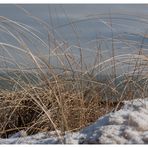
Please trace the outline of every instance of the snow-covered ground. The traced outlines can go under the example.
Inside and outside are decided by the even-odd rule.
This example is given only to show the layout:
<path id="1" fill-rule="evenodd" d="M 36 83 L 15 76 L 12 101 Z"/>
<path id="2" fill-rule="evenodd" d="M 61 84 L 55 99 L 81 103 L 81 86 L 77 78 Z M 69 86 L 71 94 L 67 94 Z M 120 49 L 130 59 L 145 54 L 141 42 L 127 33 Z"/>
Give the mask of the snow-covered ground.
<path id="1" fill-rule="evenodd" d="M 118 111 L 110 113 L 100 118 L 94 123 L 78 132 L 72 133 L 65 133 L 65 135 L 62 140 L 66 143 L 77 144 L 100 144 L 98 143 L 105 144 L 148 144 L 148 98 L 144 99 L 137 99 L 131 102 L 127 101 L 126 101 L 124 106 Z M 0 143 L 3 144 L 58 144 L 62 143 L 60 139 L 56 134 L 55 132 L 43 133 L 39 133 L 35 135 L 29 136 L 26 135 L 25 131 L 20 131 L 20 132 L 13 135 L 10 138 L 6 139 L 0 139 Z"/>

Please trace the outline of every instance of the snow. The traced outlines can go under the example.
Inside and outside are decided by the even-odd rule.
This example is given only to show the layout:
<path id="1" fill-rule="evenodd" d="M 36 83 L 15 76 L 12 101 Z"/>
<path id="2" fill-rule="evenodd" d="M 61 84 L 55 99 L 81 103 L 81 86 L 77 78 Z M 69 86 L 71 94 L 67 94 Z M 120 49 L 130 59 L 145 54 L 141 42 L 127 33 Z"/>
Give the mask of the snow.
<path id="1" fill-rule="evenodd" d="M 104 126 L 100 127 L 101 136 L 99 138 L 99 142 L 102 143 L 107 143 L 126 144 L 137 143 L 141 144 L 148 143 L 147 139 L 148 133 L 148 99 L 143 99 L 145 100 L 139 99 L 138 99 L 133 102 L 126 102 L 125 106 L 120 110 L 114 113 L 111 113 L 107 116 L 109 116 L 109 124 Z"/>
<path id="2" fill-rule="evenodd" d="M 63 143 L 70 144 L 148 144 L 148 98 L 144 98 L 146 99 L 138 99 L 131 101 L 125 101 L 124 104 L 125 104 L 119 111 L 113 112 L 110 113 L 100 118 L 94 123 L 87 127 L 86 127 L 78 132 L 73 133 L 67 132 L 66 131 L 65 135 L 62 140 L 57 136 L 56 132 L 49 132 L 39 133 L 35 135 L 29 136 L 24 132 L 26 131 L 21 131 L 11 136 L 7 139 L 0 139 L 0 144 L 61 144 L 63 139 Z"/>

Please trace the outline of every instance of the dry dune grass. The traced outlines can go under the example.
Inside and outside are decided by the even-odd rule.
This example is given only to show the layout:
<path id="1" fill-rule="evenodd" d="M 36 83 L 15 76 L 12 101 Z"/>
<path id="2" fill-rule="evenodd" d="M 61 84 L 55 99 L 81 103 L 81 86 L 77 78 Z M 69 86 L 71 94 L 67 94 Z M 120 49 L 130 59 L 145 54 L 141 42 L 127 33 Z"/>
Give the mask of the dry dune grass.
<path id="1" fill-rule="evenodd" d="M 57 129 L 63 131 L 75 131 L 95 121 L 99 117 L 103 115 L 108 112 L 112 111 L 115 107 L 117 103 L 112 103 L 107 101 L 103 101 L 99 95 L 99 88 L 88 90 L 81 92 L 80 89 L 75 87 L 74 82 L 67 82 L 59 78 L 56 83 L 53 79 L 49 85 L 39 86 L 30 86 L 30 85 L 23 90 L 13 92 L 3 91 L 0 94 L 1 98 L 0 107 L 0 119 L 1 125 L 0 129 L 1 137 L 6 137 L 10 134 L 14 133 L 17 131 L 24 129 L 28 134 L 32 134 L 41 131 L 48 131 Z M 96 92 L 92 92 L 96 90 Z"/>
<path id="2" fill-rule="evenodd" d="M 95 121 L 101 116 L 111 111 L 119 109 L 122 105 L 122 101 L 126 99 L 132 99 L 138 97 L 144 98 L 147 94 L 147 63 L 148 59 L 143 52 L 142 47 L 135 49 L 135 53 L 122 54 L 116 55 L 115 49 L 114 45 L 116 41 L 121 42 L 120 37 L 117 39 L 103 38 L 107 42 L 111 41 L 112 50 L 111 57 L 105 58 L 101 61 L 102 53 L 101 45 L 94 49 L 84 49 L 79 45 L 69 45 L 63 41 L 64 42 L 58 42 L 50 31 L 48 24 L 24 10 L 28 16 L 39 22 L 46 31 L 50 37 L 47 43 L 39 37 L 38 33 L 32 28 L 26 25 L 9 19 L 4 17 L 0 17 L 0 25 L 2 33 L 6 34 L 14 40 L 16 44 L 3 42 L 0 42 L 0 62 L 4 65 L 0 69 L 8 77 L 1 76 L 0 80 L 11 81 L 13 90 L 1 90 L 0 95 L 0 137 L 7 137 L 13 133 L 23 129 L 29 134 L 33 134 L 42 131 L 48 131 L 55 130 L 58 135 L 58 130 L 63 132 L 68 131 L 75 131 Z M 124 47 L 133 48 L 133 44 L 137 44 L 140 42 L 124 40 Z M 39 48 L 49 50 L 49 54 L 41 57 L 38 53 Z M 27 71 L 36 77 L 35 81 L 33 86 Z M 106 76 L 105 80 L 98 80 L 96 77 L 100 75 L 104 75 Z M 52 65 L 52 57 L 59 64 L 57 67 Z M 75 30 L 75 26 L 73 22 L 69 22 L 75 33 L 77 34 Z M 93 53 L 91 60 L 92 64 L 88 64 L 88 57 L 91 57 L 91 53 Z M 72 48 L 76 48 L 79 52 L 76 54 L 72 52 Z M 9 75 L 9 72 L 18 72 L 15 76 Z M 25 79 L 26 83 L 22 81 L 21 76 L 17 74 L 20 73 Z M 34 45 L 36 50 L 35 52 L 30 49 Z M 87 51 L 89 56 L 85 58 L 85 54 Z M 98 14 L 97 19 L 101 18 Z M 120 69 L 121 73 L 117 74 Z M 124 68 L 128 68 L 127 72 Z"/>

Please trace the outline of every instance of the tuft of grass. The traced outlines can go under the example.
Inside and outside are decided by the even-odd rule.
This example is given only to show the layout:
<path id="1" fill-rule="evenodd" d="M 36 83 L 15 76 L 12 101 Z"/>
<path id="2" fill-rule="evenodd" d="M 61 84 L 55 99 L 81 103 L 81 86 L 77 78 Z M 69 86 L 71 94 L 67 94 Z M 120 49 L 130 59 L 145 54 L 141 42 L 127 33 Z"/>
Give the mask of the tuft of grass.
<path id="1" fill-rule="evenodd" d="M 49 84 L 49 86 L 45 85 L 39 86 L 32 86 L 30 85 L 25 87 L 25 90 L 20 90 L 13 92 L 6 91 L 2 91 L 0 95 L 1 99 L 0 111 L 1 109 L 0 118 L 1 124 L 0 131 L 2 137 L 6 137 L 14 132 L 18 131 L 22 129 L 26 130 L 29 134 L 33 134 L 42 131 L 48 131 L 57 129 L 63 131 L 76 131 L 95 121 L 99 117 L 113 110 L 117 103 L 103 101 L 99 95 L 101 88 L 97 88 L 98 86 L 93 87 L 82 92 L 80 91 L 81 85 L 80 81 L 75 80 L 74 82 L 70 81 L 66 81 L 60 78 L 55 81 L 52 80 Z M 82 95 L 85 98 L 81 98 Z"/>
<path id="2" fill-rule="evenodd" d="M 113 22 L 111 16 L 109 18 L 109 22 L 102 21 L 102 16 L 106 17 L 106 14 L 97 16 L 101 21 L 111 28 L 112 34 L 112 38 L 102 38 L 97 37 L 96 39 L 86 43 L 87 48 L 83 47 L 80 42 L 79 34 L 75 25 L 76 22 L 69 20 L 69 24 L 65 24 L 65 26 L 70 25 L 77 39 L 78 43 L 77 45 L 70 45 L 65 41 L 60 42 L 55 38 L 56 29 L 51 30 L 47 23 L 32 15 L 23 9 L 27 15 L 40 24 L 47 31 L 47 41 L 42 39 L 41 34 L 33 28 L 26 25 L 1 16 L 0 19 L 0 30 L 2 34 L 5 34 L 6 38 L 11 38 L 11 40 L 4 40 L 5 42 L 0 42 L 0 59 L 1 65 L 0 82 L 0 137 L 5 138 L 18 131 L 25 130 L 28 135 L 43 131 L 56 131 L 57 135 L 61 137 L 67 131 L 76 131 L 90 124 L 95 121 L 100 117 L 107 113 L 120 109 L 124 100 L 131 100 L 139 97 L 143 98 L 148 96 L 147 86 L 147 63 L 148 59 L 143 50 L 144 39 L 141 42 L 129 40 L 122 38 L 118 35 L 117 37 L 113 35 L 114 31 L 116 31 L 113 27 Z M 122 42 L 125 48 L 134 48 L 132 44 L 141 44 L 140 48 L 136 48 L 134 53 L 121 53 L 117 54 L 117 50 L 115 45 L 120 42 Z M 112 47 L 111 52 L 108 56 L 108 52 L 105 48 L 104 43 Z M 87 21 L 92 19 L 96 19 L 96 16 L 91 17 L 77 21 Z M 89 48 L 94 41 L 96 46 Z M 67 15 L 65 10 L 65 16 L 69 19 Z M 146 38 L 145 34 L 143 38 Z M 58 132 L 60 130 L 62 134 Z"/>

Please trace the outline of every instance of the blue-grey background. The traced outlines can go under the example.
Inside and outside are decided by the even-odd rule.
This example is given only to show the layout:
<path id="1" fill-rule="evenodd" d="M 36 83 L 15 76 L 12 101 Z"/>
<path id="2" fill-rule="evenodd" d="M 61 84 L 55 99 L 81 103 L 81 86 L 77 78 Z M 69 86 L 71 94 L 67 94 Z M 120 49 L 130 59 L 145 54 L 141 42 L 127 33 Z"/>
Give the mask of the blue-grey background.
<path id="1" fill-rule="evenodd" d="M 81 40 L 85 42 L 96 38 L 96 32 L 100 33 L 109 34 L 111 31 L 105 23 L 110 21 L 111 18 L 113 25 L 115 29 L 114 33 L 119 32 L 124 32 L 139 33 L 144 33 L 147 29 L 148 5 L 144 4 L 139 5 L 135 4 L 79 4 L 32 4 L 24 5 L 19 5 L 27 10 L 32 16 L 36 16 L 47 22 L 52 29 L 56 29 L 59 35 L 67 41 L 75 40 L 76 37 L 71 25 L 67 25 L 71 22 L 75 22 L 76 29 Z M 4 4 L 0 4 L 0 16 L 4 16 L 16 21 L 21 22 L 34 27 L 40 30 L 44 28 L 31 18 L 21 9 L 16 5 Z"/>
<path id="2" fill-rule="evenodd" d="M 54 47 L 53 43 L 49 43 L 49 32 L 52 34 L 59 44 L 63 42 L 68 44 L 71 48 L 74 53 L 79 54 L 79 49 L 74 46 L 80 46 L 85 49 L 84 52 L 86 61 L 93 61 L 95 54 L 94 50 L 96 50 L 97 46 L 96 40 L 98 39 L 101 45 L 102 53 L 107 53 L 105 54 L 112 57 L 112 51 L 113 45 L 115 50 L 115 55 L 123 53 L 136 53 L 141 48 L 143 48 L 144 52 L 147 52 L 147 43 L 148 21 L 148 5 L 144 4 L 92 4 L 30 4 L 20 5 L 4 4 L 0 4 L 0 16 L 3 16 L 15 21 L 19 22 L 34 28 L 36 34 L 50 47 L 45 47 L 34 39 L 28 41 L 26 40 L 28 47 L 39 55 L 44 56 L 48 59 L 49 50 L 52 50 Z M 31 66 L 27 62 L 30 60 L 26 60 L 25 55 L 21 54 L 10 49 L 7 49 L 15 59 L 20 65 L 24 65 Z M 4 34 L 1 29 L 0 42 L 9 43 L 19 46 L 15 42 L 9 35 Z M 2 47 L 0 54 L 10 57 Z M 6 65 L 6 62 L 1 64 L 2 65 Z M 51 38 L 52 42 L 55 42 Z M 114 45 L 111 44 L 114 42 Z"/>

